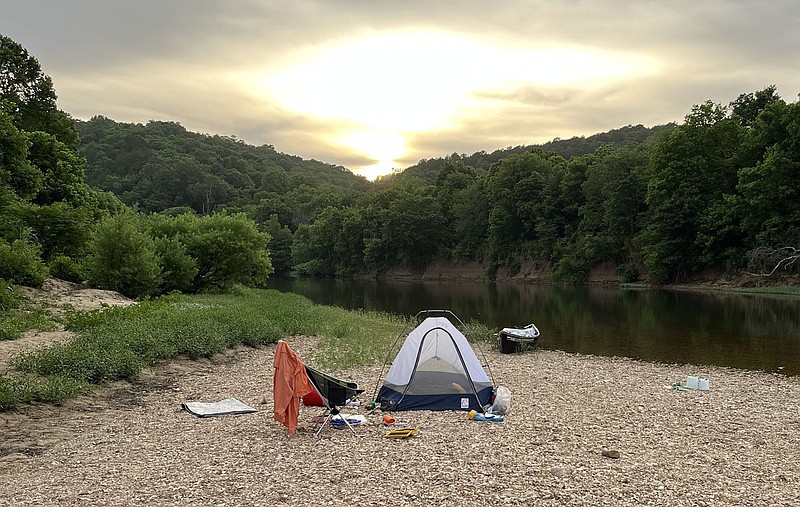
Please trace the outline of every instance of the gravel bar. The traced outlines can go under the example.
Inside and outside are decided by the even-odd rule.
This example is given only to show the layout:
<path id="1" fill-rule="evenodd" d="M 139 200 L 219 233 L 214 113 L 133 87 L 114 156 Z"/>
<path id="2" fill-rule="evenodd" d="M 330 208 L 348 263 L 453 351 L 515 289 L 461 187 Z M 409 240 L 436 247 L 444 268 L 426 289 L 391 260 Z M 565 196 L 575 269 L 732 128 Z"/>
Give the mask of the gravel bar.
<path id="1" fill-rule="evenodd" d="M 357 438 L 345 430 L 325 428 L 320 438 L 314 437 L 314 418 L 322 412 L 319 407 L 301 407 L 299 431 L 292 438 L 272 417 L 272 346 L 261 349 L 238 348 L 202 361 L 179 360 L 145 371 L 137 383 L 114 383 L 59 407 L 34 405 L 0 415 L 0 506 L 191 505 L 306 505 L 401 506 L 405 505 L 670 506 L 798 506 L 800 498 L 800 379 L 776 374 L 703 366 L 656 364 L 621 358 L 610 358 L 541 350 L 509 355 L 487 353 L 496 382 L 512 390 L 511 411 L 503 422 L 469 421 L 466 412 L 397 412 L 397 426 L 420 428 L 418 434 L 406 439 L 386 439 L 381 413 L 366 411 L 381 367 L 330 372 L 365 386 L 362 407 L 351 411 L 366 415 L 367 423 L 356 428 Z M 232 396 L 258 409 L 258 413 L 198 419 L 180 408 L 183 401 L 218 401 Z M 678 391 L 671 386 L 690 375 L 710 379 L 709 392 Z M 288 342 L 310 364 L 314 365 L 314 337 L 289 337 Z"/>

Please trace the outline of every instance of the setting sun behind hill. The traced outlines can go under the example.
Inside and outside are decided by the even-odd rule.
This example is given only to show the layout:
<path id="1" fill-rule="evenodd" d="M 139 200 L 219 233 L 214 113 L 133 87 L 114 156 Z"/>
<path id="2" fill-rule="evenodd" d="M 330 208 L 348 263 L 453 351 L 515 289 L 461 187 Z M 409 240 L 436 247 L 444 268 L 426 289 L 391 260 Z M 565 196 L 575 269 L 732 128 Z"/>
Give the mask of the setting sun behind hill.
<path id="1" fill-rule="evenodd" d="M 243 77 L 251 93 L 283 110 L 327 124 L 329 128 L 325 140 L 329 145 L 350 152 L 353 158 L 372 161 L 352 169 L 371 179 L 390 172 L 411 150 L 410 137 L 455 129 L 461 122 L 474 121 L 489 110 L 493 113 L 530 107 L 516 92 L 533 88 L 539 90 L 597 88 L 637 75 L 652 73 L 657 65 L 654 61 L 634 54 L 609 52 L 584 47 L 547 45 L 532 47 L 487 41 L 444 32 L 420 31 L 403 31 L 346 38 L 334 43 L 301 49 L 271 69 Z"/>

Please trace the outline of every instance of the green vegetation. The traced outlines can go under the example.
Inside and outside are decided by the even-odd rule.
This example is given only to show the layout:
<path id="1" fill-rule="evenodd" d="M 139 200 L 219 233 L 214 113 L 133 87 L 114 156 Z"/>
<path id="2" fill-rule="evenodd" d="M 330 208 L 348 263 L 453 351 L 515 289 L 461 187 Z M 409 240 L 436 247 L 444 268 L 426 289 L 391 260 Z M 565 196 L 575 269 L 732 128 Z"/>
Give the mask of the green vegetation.
<path id="1" fill-rule="evenodd" d="M 5 376 L 0 376 L 0 411 L 6 411 L 12 409 L 22 403 L 29 403 L 34 401 L 59 405 L 72 398 L 88 391 L 89 385 L 70 378 L 57 376 L 43 377 L 36 375 L 24 374 L 11 377 Z"/>
<path id="2" fill-rule="evenodd" d="M 295 227 L 321 206 L 341 202 L 353 190 L 363 191 L 367 186 L 367 181 L 342 167 L 280 153 L 268 145 L 254 147 L 236 139 L 188 132 L 179 123 L 152 121 L 145 125 L 121 123 L 99 116 L 87 122 L 76 122 L 81 140 L 79 153 L 88 160 L 86 178 L 88 183 L 112 192 L 130 206 L 137 206 L 144 212 L 158 212 L 177 207 L 192 209 L 200 215 L 233 207 L 245 207 L 262 221 L 267 221 L 272 214 L 277 214 L 283 225 Z"/>
<path id="3" fill-rule="evenodd" d="M 56 344 L 44 349 L 16 357 L 12 364 L 22 374 L 0 377 L 0 409 L 8 409 L 19 403 L 30 401 L 58 402 L 82 391 L 90 385 L 115 380 L 135 380 L 143 368 L 180 355 L 192 358 L 207 357 L 238 345 L 256 347 L 275 342 L 285 336 L 300 334 L 321 336 L 319 348 L 310 360 L 323 367 L 333 368 L 374 363 L 384 359 L 383 355 L 402 326 L 400 319 L 382 314 L 347 311 L 339 308 L 318 306 L 298 295 L 238 287 L 226 295 L 171 295 L 129 307 L 115 307 L 89 312 L 69 312 L 65 318 L 67 328 L 77 333 L 76 338 L 67 344 Z M 55 390 L 60 383 L 62 391 Z"/>
<path id="4" fill-rule="evenodd" d="M 31 329 L 46 331 L 55 329 L 56 324 L 44 308 L 32 304 L 11 284 L 0 278 L 0 341 L 14 340 L 19 338 L 22 332 Z"/>
<path id="5" fill-rule="evenodd" d="M 741 95 L 727 106 L 710 102 L 693 106 L 681 124 L 651 128 L 630 126 L 595 136 L 426 161 L 372 184 L 340 167 L 278 153 L 272 146 L 253 147 L 235 139 L 191 133 L 176 123 L 123 124 L 101 117 L 78 123 L 57 107 L 54 83 L 21 45 L 0 34 L 0 276 L 4 284 L 40 285 L 54 275 L 144 299 L 172 293 L 206 293 L 195 297 L 172 295 L 128 309 L 71 317 L 70 326 L 81 332 L 77 341 L 18 359 L 24 375 L 0 378 L 0 408 L 25 400 L 58 400 L 84 389 L 89 383 L 136 378 L 142 367 L 179 354 L 202 357 L 239 343 L 256 346 L 295 332 L 322 335 L 320 360 L 336 365 L 372 361 L 395 321 L 380 316 L 313 307 L 308 302 L 234 288 L 239 284 L 260 287 L 274 270 L 318 276 L 379 275 L 395 267 L 423 268 L 436 259 L 468 259 L 486 262 L 488 278 L 502 271 L 515 274 L 527 260 L 552 266 L 553 279 L 581 282 L 600 263 L 611 264 L 625 282 L 677 283 L 690 281 L 703 272 L 736 273 L 746 269 L 759 273 L 798 274 L 800 239 L 800 102 L 786 103 L 773 87 Z M 24 329 L 52 324 L 46 315 L 21 306 L 13 290 L 0 296 L 0 338 L 13 339 Z"/>
<path id="6" fill-rule="evenodd" d="M 0 108 L 0 256 L 7 260 L 0 275 L 16 283 L 39 284 L 49 272 L 141 298 L 172 292 L 224 291 L 234 283 L 260 285 L 272 271 L 315 276 L 378 275 L 397 267 L 423 268 L 436 260 L 467 259 L 487 264 L 486 277 L 517 272 L 526 261 L 552 266 L 553 280 L 582 282 L 599 263 L 614 266 L 625 282 L 687 283 L 702 273 L 736 274 L 760 261 L 758 273 L 797 274 L 800 265 L 757 254 L 797 249 L 800 242 L 798 117 L 800 102 L 786 103 L 773 86 L 740 96 L 727 105 L 706 102 L 692 107 L 682 123 L 656 127 L 630 126 L 587 137 L 423 161 L 401 173 L 370 183 L 340 167 L 278 153 L 272 146 L 252 147 L 236 139 L 192 133 L 175 123 L 124 124 L 102 117 L 76 123 L 56 107 L 54 87 L 35 59 L 10 38 L 0 37 L 2 71 Z"/>
<path id="7" fill-rule="evenodd" d="M 666 128 L 640 142 L 610 144 L 570 159 L 537 146 L 499 158 L 486 170 L 466 164 L 467 157 L 453 155 L 435 164 L 436 178 L 425 172 L 423 180 L 406 174 L 386 178 L 351 204 L 321 210 L 313 221 L 297 229 L 293 244 L 294 269 L 302 274 L 340 276 L 362 271 L 380 273 L 394 267 L 423 267 L 435 259 L 465 258 L 488 264 L 487 277 L 494 277 L 501 268 L 513 276 L 526 260 L 552 266 L 553 280 L 580 282 L 601 262 L 614 266 L 625 283 L 644 279 L 656 284 L 690 282 L 702 273 L 736 274 L 748 269 L 758 273 L 797 274 L 800 264 L 794 261 L 800 240 L 800 182 L 800 147 L 795 140 L 800 136 L 800 102 L 785 103 L 771 86 L 753 94 L 743 94 L 728 106 L 708 102 L 693 107 L 681 125 Z"/>

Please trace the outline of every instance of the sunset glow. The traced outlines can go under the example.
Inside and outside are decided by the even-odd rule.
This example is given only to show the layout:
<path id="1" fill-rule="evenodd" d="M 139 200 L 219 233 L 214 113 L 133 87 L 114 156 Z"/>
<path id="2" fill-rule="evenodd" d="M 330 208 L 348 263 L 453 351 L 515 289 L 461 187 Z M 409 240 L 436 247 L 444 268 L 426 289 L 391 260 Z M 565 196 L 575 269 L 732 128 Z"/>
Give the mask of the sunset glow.
<path id="1" fill-rule="evenodd" d="M 254 145 L 270 144 L 281 152 L 342 166 L 369 177 L 410 166 L 423 159 L 545 143 L 557 137 L 588 136 L 629 125 L 655 126 L 681 121 L 692 106 L 709 100 L 724 105 L 747 93 L 775 84 L 782 97 L 795 97 L 800 89 L 800 52 L 796 51 L 800 11 L 794 3 L 721 0 L 714 2 L 636 2 L 629 0 L 603 0 L 595 2 L 526 2 L 499 0 L 491 4 L 418 1 L 361 3 L 327 0 L 198 2 L 189 9 L 177 2 L 149 2 L 147 8 L 124 2 L 37 2 L 0 2 L 0 33 L 14 38 L 36 56 L 57 87 L 59 107 L 79 120 L 102 115 L 121 122 L 175 121 L 195 132 L 233 137 Z"/>
<path id="2" fill-rule="evenodd" d="M 653 72 L 657 66 L 655 62 L 635 55 L 608 53 L 581 47 L 504 47 L 449 33 L 415 31 L 373 35 L 300 51 L 284 67 L 245 77 L 251 92 L 291 113 L 331 122 L 335 129 L 346 129 L 336 138 L 342 146 L 377 162 L 369 168 L 371 174 L 391 169 L 393 161 L 407 154 L 405 135 L 455 128 L 463 119 L 478 115 L 487 107 L 501 107 L 496 102 L 486 103 L 487 97 L 511 93 L 522 87 L 586 86 L 596 88 L 624 79 Z"/>

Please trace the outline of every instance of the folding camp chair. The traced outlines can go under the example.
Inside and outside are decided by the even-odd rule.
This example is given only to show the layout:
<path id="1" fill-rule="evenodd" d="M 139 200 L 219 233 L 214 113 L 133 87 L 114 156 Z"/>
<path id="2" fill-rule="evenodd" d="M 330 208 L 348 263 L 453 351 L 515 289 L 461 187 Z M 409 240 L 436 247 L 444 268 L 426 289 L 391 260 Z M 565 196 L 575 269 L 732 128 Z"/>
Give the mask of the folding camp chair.
<path id="1" fill-rule="evenodd" d="M 351 399 L 364 391 L 358 387 L 356 383 L 344 381 L 330 376 L 316 370 L 306 365 L 305 368 L 310 381 L 322 400 L 323 404 L 326 409 L 325 418 L 314 435 L 319 436 L 323 428 L 329 424 L 333 425 L 333 420 L 337 415 L 352 432 L 355 436 L 356 432 L 345 416 L 340 415 L 340 408 L 346 405 Z"/>

